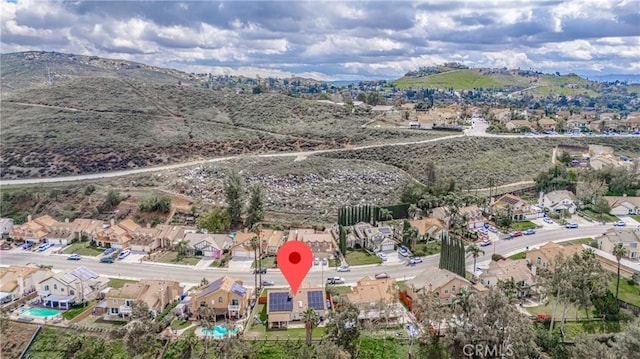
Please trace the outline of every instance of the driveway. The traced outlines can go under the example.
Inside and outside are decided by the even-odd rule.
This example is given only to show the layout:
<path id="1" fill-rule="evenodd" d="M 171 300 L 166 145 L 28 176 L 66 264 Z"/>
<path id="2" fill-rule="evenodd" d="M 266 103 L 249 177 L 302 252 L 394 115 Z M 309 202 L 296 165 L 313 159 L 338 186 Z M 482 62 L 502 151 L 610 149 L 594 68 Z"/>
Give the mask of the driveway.
<path id="1" fill-rule="evenodd" d="M 141 253 L 137 253 L 133 252 L 123 259 L 119 259 L 117 260 L 118 262 L 129 263 L 140 263 L 145 256 L 147 254 Z"/>
<path id="2" fill-rule="evenodd" d="M 627 224 L 627 227 L 638 228 L 636 227 L 640 226 L 640 222 L 636 221 L 636 220 L 629 216 L 618 216 L 619 219 L 623 221 Z"/>
<path id="3" fill-rule="evenodd" d="M 251 272 L 251 268 L 253 261 L 253 259 L 241 260 L 235 259 L 231 259 L 228 264 L 228 267 L 230 271 L 242 271 Z"/>

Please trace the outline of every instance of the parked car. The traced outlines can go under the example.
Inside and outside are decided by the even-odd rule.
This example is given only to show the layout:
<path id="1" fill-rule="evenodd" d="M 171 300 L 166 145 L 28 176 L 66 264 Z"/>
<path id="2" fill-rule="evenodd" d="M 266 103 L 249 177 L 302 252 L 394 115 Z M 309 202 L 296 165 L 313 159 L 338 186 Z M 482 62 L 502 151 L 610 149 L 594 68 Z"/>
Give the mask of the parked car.
<path id="1" fill-rule="evenodd" d="M 338 277 L 329 277 L 331 278 L 327 278 L 327 284 L 344 284 L 345 282 L 344 278 Z"/>
<path id="2" fill-rule="evenodd" d="M 546 223 L 551 224 L 555 223 L 553 221 L 553 220 L 548 217 L 546 217 L 542 220 Z"/>
<path id="3" fill-rule="evenodd" d="M 316 258 L 314 260 L 314 265 L 319 265 L 319 260 L 320 259 Z"/>
<path id="4" fill-rule="evenodd" d="M 123 259 L 130 255 L 131 253 L 131 251 L 127 249 L 123 251 L 118 255 L 118 259 L 122 260 Z"/>
<path id="5" fill-rule="evenodd" d="M 528 229 L 523 232 L 524 235 L 532 235 L 536 233 L 536 230 L 534 229 Z"/>
<path id="6" fill-rule="evenodd" d="M 386 261 L 387 259 L 387 257 L 385 253 L 379 252 L 378 254 L 377 252 L 377 256 L 383 261 Z"/>
<path id="7" fill-rule="evenodd" d="M 33 247 L 34 243 L 32 242 L 25 242 L 22 247 L 25 250 L 27 250 Z"/>
<path id="8" fill-rule="evenodd" d="M 399 252 L 401 256 L 406 257 L 408 256 L 408 251 L 406 247 L 402 246 L 399 248 Z"/>
<path id="9" fill-rule="evenodd" d="M 489 231 L 493 233 L 497 233 L 497 228 L 493 226 L 489 226 L 488 228 L 488 232 Z"/>
<path id="10" fill-rule="evenodd" d="M 410 264 L 415 264 L 422 263 L 423 261 L 421 257 L 414 257 L 410 259 Z"/>
<path id="11" fill-rule="evenodd" d="M 267 269 L 265 268 L 257 268 L 253 270 L 253 274 L 265 274 L 267 273 Z"/>
<path id="12" fill-rule="evenodd" d="M 114 261 L 112 257 L 103 257 L 100 259 L 100 263 L 114 263 Z"/>
<path id="13" fill-rule="evenodd" d="M 480 242 L 480 246 L 483 247 L 488 246 L 492 244 L 491 240 L 487 239 L 485 240 L 484 240 Z"/>
<path id="14" fill-rule="evenodd" d="M 578 224 L 576 223 L 567 223 L 565 226 L 565 228 L 572 229 L 578 228 Z"/>
<path id="15" fill-rule="evenodd" d="M 38 252 L 42 252 L 53 246 L 52 244 L 48 243 L 44 243 L 40 245 L 37 250 Z"/>
<path id="16" fill-rule="evenodd" d="M 337 267 L 337 272 L 350 272 L 350 267 L 348 266 L 342 266 L 338 268 Z"/>
<path id="17" fill-rule="evenodd" d="M 626 226 L 626 223 L 625 222 L 620 220 L 621 221 L 618 221 L 614 222 L 614 226 L 618 226 L 623 227 L 621 226 Z"/>
<path id="18" fill-rule="evenodd" d="M 81 260 L 81 256 L 77 254 L 71 254 L 68 258 L 67 256 L 67 260 Z"/>
<path id="19" fill-rule="evenodd" d="M 109 247 L 111 248 L 104 249 L 106 250 L 103 253 L 103 255 L 108 255 L 116 251 L 116 250 L 117 249 Z"/>
<path id="20" fill-rule="evenodd" d="M 389 278 L 389 275 L 386 273 L 385 272 L 381 273 L 375 274 L 375 278 L 378 279 L 384 279 Z"/>
<path id="21" fill-rule="evenodd" d="M 517 231 L 512 233 L 511 232 L 511 237 L 519 237 L 523 235 L 523 232 L 521 231 Z"/>
<path id="22" fill-rule="evenodd" d="M 263 286 L 272 286 L 274 285 L 274 281 L 270 280 L 263 280 L 262 283 Z"/>

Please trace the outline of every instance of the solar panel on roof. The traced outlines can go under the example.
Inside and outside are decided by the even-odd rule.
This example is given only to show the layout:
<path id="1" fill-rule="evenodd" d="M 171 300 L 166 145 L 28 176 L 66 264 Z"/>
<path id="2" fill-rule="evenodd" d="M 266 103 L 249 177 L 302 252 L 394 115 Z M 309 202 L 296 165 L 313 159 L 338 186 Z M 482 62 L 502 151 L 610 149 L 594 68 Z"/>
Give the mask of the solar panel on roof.
<path id="1" fill-rule="evenodd" d="M 390 228 L 386 227 L 380 227 L 379 230 L 380 233 L 386 234 L 390 234 L 391 232 Z"/>
<path id="2" fill-rule="evenodd" d="M 309 291 L 307 294 L 308 303 L 308 307 L 313 309 L 316 310 L 323 310 L 324 308 L 324 296 L 322 291 Z"/>
<path id="3" fill-rule="evenodd" d="M 209 284 L 204 291 L 200 293 L 199 297 L 203 297 L 218 290 L 222 285 L 224 280 L 224 277 L 223 277 Z"/>
<path id="4" fill-rule="evenodd" d="M 79 266 L 70 273 L 82 281 L 86 281 L 90 279 L 94 279 L 99 277 L 99 275 L 86 267 L 82 266 Z"/>
<path id="5" fill-rule="evenodd" d="M 506 196 L 502 198 L 502 202 L 503 201 L 509 204 L 516 204 L 518 201 L 518 199 L 511 197 Z"/>
<path id="6" fill-rule="evenodd" d="M 244 296 L 246 293 L 246 288 L 245 288 L 241 285 L 237 283 L 233 283 L 231 287 L 231 291 L 241 296 Z"/>
<path id="7" fill-rule="evenodd" d="M 283 292 L 273 292 L 269 294 L 269 309 L 268 307 L 269 312 L 274 312 L 289 311 L 293 310 L 293 303 L 292 299 L 289 295 L 289 293 Z"/>

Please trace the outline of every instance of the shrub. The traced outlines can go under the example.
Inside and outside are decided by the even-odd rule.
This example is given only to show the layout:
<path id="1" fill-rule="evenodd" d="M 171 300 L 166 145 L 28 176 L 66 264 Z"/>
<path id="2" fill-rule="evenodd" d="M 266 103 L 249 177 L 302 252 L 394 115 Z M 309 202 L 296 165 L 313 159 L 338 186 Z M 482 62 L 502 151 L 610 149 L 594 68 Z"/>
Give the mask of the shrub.
<path id="1" fill-rule="evenodd" d="M 148 212 L 153 212 L 158 211 L 164 213 L 170 212 L 171 208 L 171 199 L 165 196 L 159 197 L 153 197 L 145 200 L 140 203 L 139 208 L 141 211 Z"/>

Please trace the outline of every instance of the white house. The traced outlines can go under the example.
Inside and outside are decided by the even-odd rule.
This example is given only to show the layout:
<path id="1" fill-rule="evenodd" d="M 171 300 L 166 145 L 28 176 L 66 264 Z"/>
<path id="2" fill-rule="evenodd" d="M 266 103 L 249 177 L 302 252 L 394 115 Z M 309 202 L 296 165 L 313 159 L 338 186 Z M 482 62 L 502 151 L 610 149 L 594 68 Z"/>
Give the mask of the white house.
<path id="1" fill-rule="evenodd" d="M 56 307 L 65 309 L 69 309 L 74 303 L 81 303 L 95 299 L 100 291 L 106 288 L 109 278 L 103 277 L 83 266 L 80 266 L 68 273 L 60 272 L 53 276 L 43 280 L 38 285 L 38 294 L 45 306 Z"/>
<path id="2" fill-rule="evenodd" d="M 12 266 L 0 268 L 0 304 L 2 304 L 17 300 L 37 290 L 37 284 L 46 278 L 53 276 L 55 274 L 50 270 L 40 268 L 32 265 L 30 266 Z"/>
<path id="3" fill-rule="evenodd" d="M 573 214 L 576 212 L 577 208 L 576 204 L 577 200 L 576 196 L 572 192 L 565 190 L 557 190 L 544 194 L 541 191 L 540 196 L 539 206 L 543 208 L 548 208 L 552 211 L 558 213 L 566 210 L 568 213 Z"/>
<path id="4" fill-rule="evenodd" d="M 606 196 L 604 197 L 610 205 L 612 215 L 620 216 L 621 215 L 636 215 L 640 214 L 640 197 L 616 196 Z"/>

